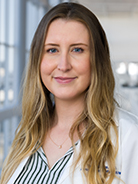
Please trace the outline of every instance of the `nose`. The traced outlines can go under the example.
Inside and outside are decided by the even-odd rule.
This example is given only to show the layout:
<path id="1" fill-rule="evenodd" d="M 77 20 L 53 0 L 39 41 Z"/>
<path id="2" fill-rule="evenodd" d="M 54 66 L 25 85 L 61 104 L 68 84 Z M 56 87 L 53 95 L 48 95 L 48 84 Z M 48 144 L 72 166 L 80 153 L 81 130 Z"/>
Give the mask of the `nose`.
<path id="1" fill-rule="evenodd" d="M 61 53 L 60 58 L 59 56 L 58 67 L 57 65 L 58 70 L 65 72 L 70 70 L 71 68 L 71 60 L 69 59 L 71 59 L 68 53 Z"/>

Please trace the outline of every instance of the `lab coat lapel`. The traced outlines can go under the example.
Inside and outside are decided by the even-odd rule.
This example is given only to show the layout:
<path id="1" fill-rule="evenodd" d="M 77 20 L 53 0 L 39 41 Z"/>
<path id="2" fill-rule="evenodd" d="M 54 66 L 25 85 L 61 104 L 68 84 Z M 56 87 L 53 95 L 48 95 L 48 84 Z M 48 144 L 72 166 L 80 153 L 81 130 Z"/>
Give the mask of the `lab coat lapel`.
<path id="1" fill-rule="evenodd" d="M 29 157 L 26 157 L 19 165 L 10 179 L 7 184 L 13 184 L 18 176 L 22 170 L 27 161 Z"/>

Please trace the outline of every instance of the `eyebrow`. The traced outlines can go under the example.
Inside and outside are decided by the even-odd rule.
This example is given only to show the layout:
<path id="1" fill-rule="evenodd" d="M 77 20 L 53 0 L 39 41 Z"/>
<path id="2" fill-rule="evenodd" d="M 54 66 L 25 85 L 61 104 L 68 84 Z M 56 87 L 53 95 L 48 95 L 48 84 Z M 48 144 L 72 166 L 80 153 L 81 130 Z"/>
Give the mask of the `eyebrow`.
<path id="1" fill-rule="evenodd" d="M 46 43 L 48 44 L 44 44 L 44 46 L 60 46 L 58 44 L 50 43 Z"/>
<path id="2" fill-rule="evenodd" d="M 83 45 L 87 47 L 90 46 L 84 43 L 75 43 L 70 45 L 73 46 Z M 55 46 L 59 47 L 61 45 L 52 43 L 48 43 L 43 46 Z"/>

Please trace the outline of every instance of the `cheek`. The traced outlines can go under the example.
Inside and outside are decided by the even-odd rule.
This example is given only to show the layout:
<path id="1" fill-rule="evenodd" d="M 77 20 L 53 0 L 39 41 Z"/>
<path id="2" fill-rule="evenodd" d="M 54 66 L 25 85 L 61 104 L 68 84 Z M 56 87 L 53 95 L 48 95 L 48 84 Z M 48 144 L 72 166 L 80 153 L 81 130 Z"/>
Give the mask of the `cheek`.
<path id="1" fill-rule="evenodd" d="M 46 88 L 47 88 L 50 81 L 50 77 L 48 76 L 52 76 L 51 75 L 49 67 L 46 63 L 47 62 L 43 62 L 42 60 L 40 67 L 40 73 L 42 81 Z"/>
<path id="2" fill-rule="evenodd" d="M 86 61 L 86 59 L 82 61 L 78 68 L 80 72 L 80 74 L 82 74 L 86 76 L 90 77 L 91 73 L 91 65 L 89 59 L 89 57 Z"/>
<path id="3" fill-rule="evenodd" d="M 50 75 L 52 71 L 52 67 L 53 68 L 51 64 L 50 63 L 45 61 L 46 60 L 42 60 L 40 67 L 41 78 L 42 77 L 44 76 L 42 75 Z"/>
<path id="4" fill-rule="evenodd" d="M 85 81 L 86 85 L 90 85 L 90 82 L 91 82 L 91 65 L 88 59 L 87 61 L 85 60 L 85 62 L 83 63 L 83 65 L 81 66 L 81 70 L 80 71 L 83 77 L 83 79 Z M 88 61 L 88 62 L 87 62 Z"/>

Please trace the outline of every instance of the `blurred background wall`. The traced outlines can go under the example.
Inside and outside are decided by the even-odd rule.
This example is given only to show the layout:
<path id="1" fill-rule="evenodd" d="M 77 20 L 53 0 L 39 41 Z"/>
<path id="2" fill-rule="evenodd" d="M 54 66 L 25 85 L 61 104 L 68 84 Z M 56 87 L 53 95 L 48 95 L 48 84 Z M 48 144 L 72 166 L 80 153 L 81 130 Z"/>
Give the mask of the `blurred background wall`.
<path id="1" fill-rule="evenodd" d="M 21 119 L 21 98 L 22 94 L 20 92 L 22 80 L 22 76 L 27 62 L 31 41 L 37 26 L 44 14 L 52 7 L 61 2 L 77 2 L 82 4 L 94 12 L 100 21 L 106 33 L 109 42 L 112 64 L 116 81 L 116 85 L 115 96 L 121 107 L 122 107 L 138 116 L 138 0 L 73 0 L 36 0 L 0 0 L 0 173 L 2 164 L 2 163 L 6 156 L 15 134 L 15 131 Z"/>

